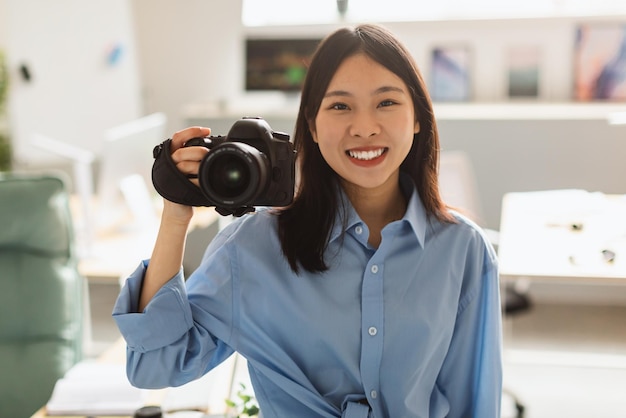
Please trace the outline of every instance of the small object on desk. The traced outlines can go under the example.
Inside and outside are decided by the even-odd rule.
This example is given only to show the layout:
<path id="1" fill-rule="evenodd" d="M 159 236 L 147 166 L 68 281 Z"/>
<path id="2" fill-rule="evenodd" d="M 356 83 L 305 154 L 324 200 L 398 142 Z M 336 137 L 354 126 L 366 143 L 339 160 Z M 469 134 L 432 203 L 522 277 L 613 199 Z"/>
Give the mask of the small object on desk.
<path id="1" fill-rule="evenodd" d="M 616 253 L 613 251 L 606 249 L 602 250 L 603 259 L 608 263 L 612 263 L 615 261 Z"/>
<path id="2" fill-rule="evenodd" d="M 573 231 L 582 231 L 583 229 L 583 224 L 582 222 L 562 223 L 558 223 L 550 222 L 552 223 L 547 223 L 546 226 L 551 227 L 565 227 Z"/>
<path id="3" fill-rule="evenodd" d="M 133 418 L 161 418 L 163 417 L 161 408 L 158 406 L 145 406 L 135 411 Z"/>
<path id="4" fill-rule="evenodd" d="M 600 254 L 594 253 L 592 257 L 584 257 L 572 255 L 569 256 L 569 260 L 572 265 L 591 265 L 594 261 L 597 263 L 604 263 L 611 264 L 615 262 L 616 253 L 614 251 L 607 249 L 603 249 Z"/>

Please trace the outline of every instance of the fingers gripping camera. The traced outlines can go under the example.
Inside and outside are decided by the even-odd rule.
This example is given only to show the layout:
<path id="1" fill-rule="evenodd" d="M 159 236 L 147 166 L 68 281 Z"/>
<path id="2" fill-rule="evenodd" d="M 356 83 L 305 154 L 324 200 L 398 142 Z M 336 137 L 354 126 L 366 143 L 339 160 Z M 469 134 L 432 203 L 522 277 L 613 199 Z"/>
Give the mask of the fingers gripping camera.
<path id="1" fill-rule="evenodd" d="M 295 181 L 295 152 L 287 134 L 273 131 L 267 122 L 260 118 L 243 118 L 235 122 L 226 136 L 221 136 L 190 139 L 184 146 L 201 146 L 211 149 L 201 162 L 198 174 L 199 188 L 189 181 L 187 177 L 176 168 L 171 156 L 169 139 L 155 147 L 154 152 L 155 161 L 152 172 L 152 180 L 157 192 L 165 198 L 174 202 L 192 206 L 215 206 L 217 211 L 223 215 L 233 214 L 238 216 L 254 210 L 254 206 L 286 206 L 293 200 Z"/>

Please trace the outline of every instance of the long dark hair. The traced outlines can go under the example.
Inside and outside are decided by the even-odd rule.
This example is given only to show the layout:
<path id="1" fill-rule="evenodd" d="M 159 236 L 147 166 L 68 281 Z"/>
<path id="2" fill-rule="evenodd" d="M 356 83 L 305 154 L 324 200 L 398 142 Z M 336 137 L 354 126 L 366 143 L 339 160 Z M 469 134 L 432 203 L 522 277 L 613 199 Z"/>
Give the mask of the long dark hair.
<path id="1" fill-rule="evenodd" d="M 299 183 L 294 202 L 279 213 L 279 235 L 283 252 L 293 270 L 298 273 L 300 267 L 312 272 L 319 272 L 327 270 L 324 254 L 340 203 L 338 191 L 340 185 L 338 176 L 325 161 L 312 137 L 310 126 L 314 125 L 319 108 L 328 86 L 337 69 L 345 59 L 358 53 L 363 53 L 388 69 L 402 79 L 410 91 L 420 131 L 416 136 L 410 151 L 400 168 L 412 178 L 428 216 L 446 222 L 454 222 L 440 196 L 437 177 L 439 156 L 439 139 L 431 101 L 423 79 L 410 53 L 390 31 L 379 25 L 366 24 L 355 27 L 339 29 L 328 36 L 321 42 L 314 54 L 308 69 L 301 95 L 301 101 L 294 134 L 294 144 L 298 153 Z"/>

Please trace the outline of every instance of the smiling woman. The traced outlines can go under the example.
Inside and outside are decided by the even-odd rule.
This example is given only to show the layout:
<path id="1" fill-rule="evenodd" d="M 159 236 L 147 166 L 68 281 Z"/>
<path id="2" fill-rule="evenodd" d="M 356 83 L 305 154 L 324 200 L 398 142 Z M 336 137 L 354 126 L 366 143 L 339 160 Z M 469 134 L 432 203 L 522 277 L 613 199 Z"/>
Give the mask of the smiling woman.
<path id="1" fill-rule="evenodd" d="M 499 286 L 495 252 L 478 226 L 450 208 L 441 200 L 437 178 L 440 145 L 432 105 L 423 78 L 409 52 L 393 33 L 380 25 L 366 24 L 336 30 L 323 39 L 314 53 L 304 81 L 294 135 L 299 180 L 292 203 L 284 207 L 262 208 L 234 220 L 209 243 L 200 267 L 185 280 L 181 266 L 192 208 L 165 200 L 160 230 L 151 259 L 143 263 L 129 278 L 114 309 L 115 318 L 128 344 L 128 375 L 135 385 L 151 388 L 182 384 L 205 374 L 236 351 L 246 358 L 254 391 L 264 417 L 335 418 L 397 417 L 410 418 L 498 417 L 502 383 Z M 196 136 L 209 134 L 208 128 L 192 127 L 174 133 L 169 151 L 183 173 L 198 173 L 197 154 L 182 145 Z"/>

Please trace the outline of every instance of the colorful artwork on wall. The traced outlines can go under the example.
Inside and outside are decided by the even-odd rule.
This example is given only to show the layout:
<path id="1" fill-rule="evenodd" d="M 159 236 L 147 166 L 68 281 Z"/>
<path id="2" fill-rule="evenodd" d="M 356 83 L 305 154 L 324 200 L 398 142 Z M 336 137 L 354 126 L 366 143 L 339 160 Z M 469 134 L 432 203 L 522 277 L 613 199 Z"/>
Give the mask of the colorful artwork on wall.
<path id="1" fill-rule="evenodd" d="M 574 55 L 574 99 L 582 101 L 626 101 L 626 23 L 591 23 L 578 25 L 576 32 Z"/>
<path id="2" fill-rule="evenodd" d="M 539 85 L 540 77 L 540 68 L 541 54 L 539 46 L 535 45 L 516 45 L 508 48 L 506 58 L 508 82 L 507 90 L 508 98 L 513 99 L 531 99 L 538 98 L 540 91 Z"/>
<path id="3" fill-rule="evenodd" d="M 436 47 L 431 50 L 431 66 L 430 89 L 432 100 L 437 101 L 468 101 L 471 97 L 471 87 L 470 70 L 471 52 L 468 46 L 463 45 L 453 46 Z"/>

